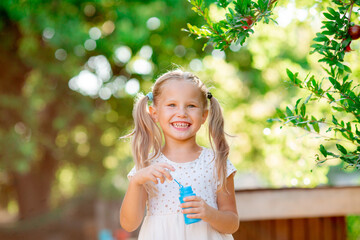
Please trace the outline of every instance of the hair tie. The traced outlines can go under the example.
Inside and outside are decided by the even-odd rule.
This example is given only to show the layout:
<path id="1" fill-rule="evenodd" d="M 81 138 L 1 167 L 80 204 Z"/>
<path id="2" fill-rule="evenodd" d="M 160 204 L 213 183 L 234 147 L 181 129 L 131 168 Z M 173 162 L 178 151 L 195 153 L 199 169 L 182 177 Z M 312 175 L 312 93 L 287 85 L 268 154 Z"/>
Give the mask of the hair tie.
<path id="1" fill-rule="evenodd" d="M 207 92 L 207 97 L 209 100 L 213 97 L 211 93 L 212 92 Z"/>
<path id="2" fill-rule="evenodd" d="M 148 92 L 150 93 L 146 93 L 148 94 L 146 95 L 150 101 L 153 101 L 153 93 L 152 92 Z"/>

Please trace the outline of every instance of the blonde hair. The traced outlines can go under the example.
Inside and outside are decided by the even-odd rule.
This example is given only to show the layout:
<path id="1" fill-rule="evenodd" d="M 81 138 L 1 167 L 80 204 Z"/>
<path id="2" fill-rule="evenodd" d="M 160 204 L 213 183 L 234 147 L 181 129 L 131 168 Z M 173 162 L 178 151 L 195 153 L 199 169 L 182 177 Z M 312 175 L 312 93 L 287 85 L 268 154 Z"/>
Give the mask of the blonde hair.
<path id="1" fill-rule="evenodd" d="M 135 124 L 134 130 L 128 135 L 124 137 L 132 137 L 132 150 L 134 157 L 135 165 L 137 170 L 144 168 L 150 165 L 150 161 L 160 155 L 162 140 L 162 134 L 160 129 L 150 115 L 147 108 L 149 97 L 139 93 L 133 111 L 133 116 Z M 224 126 L 224 120 L 221 107 L 218 101 L 215 97 L 210 97 L 210 105 L 208 118 L 209 136 L 210 143 L 215 155 L 214 156 L 216 171 L 216 173 L 219 183 L 218 191 L 223 188 L 226 190 L 226 169 L 229 152 L 229 147 L 225 137 Z M 188 81 L 194 84 L 194 86 L 198 87 L 202 94 L 202 100 L 204 108 L 208 108 L 208 97 L 209 91 L 197 76 L 189 72 L 185 72 L 179 69 L 167 72 L 158 78 L 153 86 L 152 92 L 153 94 L 153 104 L 156 106 L 163 87 L 165 83 L 171 80 Z M 145 188 L 149 191 L 149 186 Z"/>

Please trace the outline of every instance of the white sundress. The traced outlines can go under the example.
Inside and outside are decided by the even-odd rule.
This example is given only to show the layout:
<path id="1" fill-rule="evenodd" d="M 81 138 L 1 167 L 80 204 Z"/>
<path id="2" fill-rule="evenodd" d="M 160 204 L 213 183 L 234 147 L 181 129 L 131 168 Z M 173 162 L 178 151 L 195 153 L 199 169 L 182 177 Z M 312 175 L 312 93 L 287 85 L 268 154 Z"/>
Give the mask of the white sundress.
<path id="1" fill-rule="evenodd" d="M 234 239 L 231 234 L 224 234 L 220 233 L 214 229 L 207 222 L 202 221 L 188 225 L 185 224 L 183 215 L 181 211 L 179 199 L 179 187 L 175 181 L 168 182 L 166 181 L 162 184 L 156 184 L 158 191 L 157 195 L 149 198 L 147 202 L 147 213 L 142 224 L 138 239 L 141 240 L 222 240 Z M 177 163 L 168 159 L 162 154 L 157 158 L 152 160 L 152 164 L 165 162 L 173 166 L 176 170 L 171 172 L 171 176 L 184 186 L 192 186 L 193 191 L 198 196 L 205 200 L 207 204 L 217 209 L 217 197 L 216 192 L 218 183 L 214 175 L 215 160 L 213 162 L 213 150 L 203 147 L 202 152 L 196 160 L 184 163 Z M 227 159 L 227 177 L 236 172 L 236 168 Z M 128 174 L 129 178 L 136 173 L 135 166 Z"/>

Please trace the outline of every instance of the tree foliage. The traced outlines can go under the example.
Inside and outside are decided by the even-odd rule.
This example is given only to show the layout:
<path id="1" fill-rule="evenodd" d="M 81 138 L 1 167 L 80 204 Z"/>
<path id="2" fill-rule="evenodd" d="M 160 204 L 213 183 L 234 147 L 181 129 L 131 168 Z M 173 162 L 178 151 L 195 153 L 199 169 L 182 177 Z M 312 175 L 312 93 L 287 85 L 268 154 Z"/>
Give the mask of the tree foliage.
<path id="1" fill-rule="evenodd" d="M 216 22 L 211 21 L 208 8 L 203 0 L 190 0 L 189 2 L 193 5 L 192 9 L 205 19 L 206 24 L 199 28 L 188 23 L 188 27 L 187 31 L 198 36 L 198 38 L 204 38 L 208 40 L 204 47 L 211 43 L 215 49 L 220 49 L 224 50 L 229 47 L 232 42 L 242 45 L 245 43 L 247 37 L 254 32 L 252 28 L 257 22 L 262 21 L 269 24 L 269 21 L 274 21 L 271 17 L 271 10 L 276 4 L 276 0 L 260 0 L 257 2 L 249 0 L 240 0 L 234 1 L 220 0 L 216 3 L 222 8 L 227 9 L 228 13 L 225 14 L 226 19 Z"/>
<path id="2" fill-rule="evenodd" d="M 324 136 L 325 141 L 330 140 L 334 144 L 321 144 L 319 150 L 322 157 L 317 153 L 316 158 L 319 163 L 323 163 L 327 160 L 334 158 L 339 158 L 348 166 L 360 169 L 360 110 L 359 81 L 351 78 L 351 68 L 344 63 L 345 54 L 350 54 L 349 45 L 352 39 L 348 32 L 350 26 L 354 25 L 350 18 L 356 19 L 359 15 L 359 11 L 353 11 L 354 6 L 359 6 L 360 1 L 344 1 L 332 0 L 334 7 L 328 7 L 322 14 L 326 18 L 322 23 L 321 31 L 315 35 L 312 53 L 317 53 L 323 56 L 319 61 L 328 64 L 323 68 L 326 76 L 319 80 L 315 76 L 310 74 L 301 80 L 298 72 L 293 72 L 288 69 L 286 71 L 290 82 L 299 88 L 307 90 L 310 94 L 305 98 L 301 98 L 297 100 L 294 107 L 288 107 L 284 110 L 277 108 L 278 118 L 268 120 L 271 122 L 275 120 L 279 121 L 286 125 L 295 126 L 320 135 L 324 132 L 328 134 L 333 132 L 334 136 Z M 252 26 L 262 19 L 267 24 L 271 18 L 271 12 L 275 1 L 265 0 L 260 0 L 256 3 L 252 1 L 217 1 L 218 6 L 227 9 L 226 19 L 216 23 L 209 21 L 207 14 L 207 8 L 202 0 L 189 2 L 195 7 L 192 8 L 206 20 L 206 24 L 200 29 L 189 24 L 189 32 L 208 39 L 208 43 L 212 43 L 215 48 L 224 50 L 233 42 L 242 45 L 249 33 L 253 33 Z M 327 101 L 329 111 L 335 111 L 330 118 L 326 116 L 315 116 L 307 111 L 307 106 L 323 100 Z M 251 16 L 254 21 L 251 26 L 240 20 L 247 16 Z M 336 151 L 330 150 L 332 146 L 336 147 Z M 234 8 L 229 6 L 230 2 Z M 247 6 L 242 8 L 238 6 Z"/>
<path id="3" fill-rule="evenodd" d="M 323 14 L 326 19 L 323 23 L 322 32 L 316 34 L 316 37 L 312 40 L 317 43 L 312 45 L 313 49 L 311 53 L 318 53 L 323 56 L 318 62 L 325 62 L 328 66 L 323 68 L 327 75 L 321 80 L 317 80 L 315 76 L 308 76 L 303 80 L 299 80 L 298 73 L 294 73 L 287 69 L 288 78 L 291 83 L 300 88 L 306 89 L 311 94 L 305 99 L 298 99 L 293 110 L 287 107 L 285 111 L 278 110 L 279 116 L 284 123 L 303 128 L 308 131 L 314 131 L 319 134 L 322 132 L 333 132 L 334 136 L 324 138 L 334 143 L 336 152 L 321 144 L 319 150 L 322 156 L 317 155 L 316 158 L 320 164 L 332 158 L 339 158 L 349 166 L 360 169 L 360 109 L 359 80 L 351 80 L 351 68 L 344 63 L 344 58 L 345 54 L 352 54 L 345 49 L 351 43 L 351 38 L 348 33 L 351 22 L 351 14 L 358 15 L 352 11 L 353 7 L 359 3 L 352 2 L 346 3 L 340 1 L 334 1 L 335 9 L 329 6 Z M 306 112 L 307 104 L 314 102 L 324 100 L 328 102 L 328 107 L 334 111 L 331 117 L 323 116 L 320 118 Z"/>
<path id="4" fill-rule="evenodd" d="M 152 79 L 170 66 L 168 56 L 174 55 L 173 60 L 186 61 L 195 54 L 190 55 L 185 52 L 179 57 L 173 54 L 175 46 L 182 45 L 200 50 L 201 45 L 188 40 L 186 34 L 179 35 L 177 29 L 184 27 L 184 17 L 193 12 L 183 7 L 187 2 L 177 1 L 85 1 L 79 0 L 53 1 L 16 1 L 6 0 L 0 2 L 0 61 L 2 68 L 0 75 L 0 143 L 2 147 L 0 153 L 0 204 L 4 209 L 11 205 L 14 212 L 19 212 L 19 219 L 30 219 L 45 213 L 53 206 L 58 206 L 65 200 L 88 188 L 92 188 L 101 195 L 120 196 L 125 185 L 119 186 L 118 182 L 125 182 L 126 174 L 132 164 L 128 149 L 117 140 L 132 126 L 131 114 L 134 95 L 124 91 L 128 81 L 138 83 L 141 89 L 148 89 Z M 83 73 L 88 77 L 81 85 L 85 89 L 95 85 L 97 90 L 89 93 L 71 81 Z M 150 66 L 151 71 L 145 73 L 134 67 L 137 60 Z M 122 49 L 126 49 L 130 57 L 125 61 L 118 58 L 123 56 Z M 156 27 L 149 28 L 149 19 L 154 18 Z M 106 97 L 101 97 L 101 93 L 107 93 Z M 170 15 L 175 17 L 166 21 Z M 114 179 L 117 175 L 117 186 Z"/>

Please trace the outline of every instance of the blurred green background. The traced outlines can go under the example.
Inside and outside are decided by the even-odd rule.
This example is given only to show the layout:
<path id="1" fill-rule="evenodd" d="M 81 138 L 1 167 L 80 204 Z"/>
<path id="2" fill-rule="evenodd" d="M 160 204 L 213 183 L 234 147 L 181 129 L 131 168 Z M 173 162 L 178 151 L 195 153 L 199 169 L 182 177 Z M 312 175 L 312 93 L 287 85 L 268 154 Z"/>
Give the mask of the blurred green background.
<path id="1" fill-rule="evenodd" d="M 321 74 L 322 68 L 317 62 L 319 56 L 309 54 L 312 39 L 320 27 L 321 17 L 320 12 L 328 2 L 283 0 L 275 7 L 274 14 L 277 24 L 259 24 L 254 28 L 255 32 L 243 47 L 234 45 L 224 53 L 209 46 L 202 51 L 203 42 L 181 30 L 189 23 L 200 26 L 204 21 L 192 11 L 189 3 L 184 0 L 154 0 L 130 1 L 100 0 L 88 1 L 78 0 L 28 1 L 2 0 L 0 6 L 0 233 L 10 233 L 15 237 L 24 232 L 33 231 L 33 236 L 39 236 L 49 230 L 54 230 L 59 222 L 75 237 L 77 228 L 84 228 L 90 237 L 94 226 L 120 228 L 107 220 L 101 209 L 112 204 L 118 206 L 127 186 L 126 174 L 133 166 L 129 141 L 118 138 L 130 132 L 133 125 L 131 113 L 135 94 L 139 92 L 148 92 L 153 82 L 160 74 L 180 66 L 197 74 L 208 86 L 212 86 L 212 94 L 220 100 L 224 109 L 227 132 L 233 135 L 229 140 L 231 148 L 230 159 L 238 169 L 235 185 L 239 188 L 315 187 L 321 185 L 359 185 L 359 174 L 350 169 L 343 169 L 339 161 L 327 162 L 325 166 L 316 167 L 315 156 L 320 139 L 301 130 L 268 123 L 266 120 L 275 116 L 277 107 L 283 108 L 305 94 L 287 83 L 286 67 L 299 72 L 304 76 L 309 73 Z M 360 78 L 360 68 L 358 64 L 360 41 L 351 43 L 353 51 L 345 59 L 351 66 L 355 80 Z M 215 20 L 223 17 L 223 12 L 211 1 L 207 1 L 210 6 L 210 16 Z M 329 114 L 320 103 L 310 110 L 315 114 L 324 115 Z M 199 142 L 208 147 L 205 127 L 199 133 Z M 349 226 L 355 237 L 359 228 Z M 350 222 L 360 223 L 358 217 L 352 217 Z M 66 220 L 70 215 L 74 222 L 70 223 Z M 96 222 L 90 220 L 93 216 L 97 216 Z"/>

